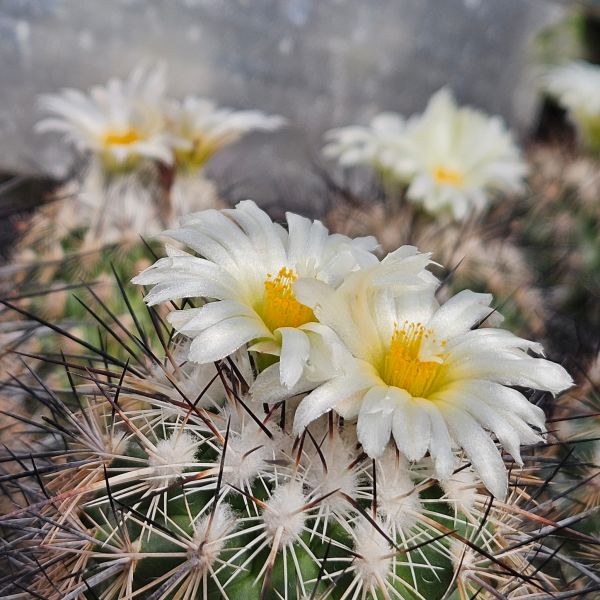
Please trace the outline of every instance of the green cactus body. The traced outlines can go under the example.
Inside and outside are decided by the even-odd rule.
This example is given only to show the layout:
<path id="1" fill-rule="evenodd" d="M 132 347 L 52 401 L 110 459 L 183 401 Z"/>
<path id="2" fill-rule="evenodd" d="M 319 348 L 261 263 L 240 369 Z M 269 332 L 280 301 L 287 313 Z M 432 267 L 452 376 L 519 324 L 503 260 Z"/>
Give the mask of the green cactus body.
<path id="1" fill-rule="evenodd" d="M 461 553 L 474 554 L 508 581 L 519 577 L 513 558 L 494 558 L 503 548 L 502 535 L 519 535 L 502 510 L 489 510 L 490 497 L 482 491 L 467 462 L 443 487 L 432 479 L 429 458 L 410 464 L 391 449 L 375 462 L 364 455 L 356 441 L 355 426 L 326 414 L 298 439 L 288 429 L 296 402 L 285 403 L 267 413 L 239 391 L 248 388 L 240 374 L 251 376 L 247 353 L 237 355 L 237 370 L 226 364 L 204 367 L 181 363 L 186 348 L 172 347 L 176 368 L 166 361 L 141 377 L 126 371 L 116 394 L 113 377 L 97 378 L 95 394 L 83 383 L 77 409 L 57 401 L 53 408 L 63 416 L 56 424 L 67 440 L 66 472 L 59 459 L 46 477 L 49 493 L 64 500 L 43 503 L 32 530 L 38 529 L 29 550 L 42 564 L 61 555 L 63 561 L 79 559 L 82 569 L 56 584 L 47 597 L 132 598 L 213 598 L 246 599 L 311 598 L 436 599 L 446 597 L 456 585 L 470 591 L 469 583 L 459 580 Z M 201 398 L 188 399 L 181 392 L 201 369 L 205 382 L 222 376 Z M 509 509 L 514 525 L 524 521 Z M 63 542 L 67 532 L 73 537 L 69 545 Z"/>

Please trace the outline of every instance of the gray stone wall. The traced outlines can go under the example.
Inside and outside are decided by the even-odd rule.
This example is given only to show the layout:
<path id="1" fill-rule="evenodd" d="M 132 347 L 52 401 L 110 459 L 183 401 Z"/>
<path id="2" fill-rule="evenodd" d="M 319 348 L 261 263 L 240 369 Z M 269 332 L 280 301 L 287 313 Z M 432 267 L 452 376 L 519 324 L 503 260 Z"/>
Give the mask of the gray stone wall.
<path id="1" fill-rule="evenodd" d="M 565 8 L 548 0 L 0 0 L 0 170 L 18 172 L 45 170 L 60 174 L 70 157 L 51 135 L 39 137 L 31 129 L 39 115 L 35 105 L 36 95 L 66 86 L 86 87 L 126 73 L 139 61 L 167 61 L 173 96 L 190 92 L 213 97 L 224 105 L 259 109 L 287 116 L 295 126 L 275 139 L 255 138 L 230 151 L 218 171 L 243 161 L 253 173 L 258 169 L 282 173 L 294 171 L 306 148 L 315 149 L 323 130 L 337 125 L 364 122 L 380 110 L 420 111 L 429 94 L 448 83 L 460 99 L 504 116 L 510 124 L 525 133 L 534 115 L 536 99 L 528 46 L 535 31 L 560 16 Z"/>

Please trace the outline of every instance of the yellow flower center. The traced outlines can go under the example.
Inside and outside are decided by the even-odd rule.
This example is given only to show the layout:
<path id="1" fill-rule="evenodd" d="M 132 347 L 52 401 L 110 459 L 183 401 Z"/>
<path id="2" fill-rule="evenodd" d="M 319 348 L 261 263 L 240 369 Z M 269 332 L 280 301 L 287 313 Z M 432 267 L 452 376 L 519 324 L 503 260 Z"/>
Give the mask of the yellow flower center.
<path id="1" fill-rule="evenodd" d="M 433 172 L 433 177 L 438 184 L 442 184 L 446 185 L 457 186 L 461 185 L 463 183 L 464 177 L 459 171 L 441 166 L 438 166 Z"/>
<path id="2" fill-rule="evenodd" d="M 208 137 L 204 138 L 200 136 L 197 136 L 191 140 L 192 144 L 190 148 L 175 150 L 175 158 L 180 168 L 190 170 L 199 169 L 221 148 L 221 144 L 218 139 Z"/>
<path id="3" fill-rule="evenodd" d="M 264 294 L 261 306 L 258 311 L 261 315 L 264 322 L 271 331 L 281 327 L 298 327 L 306 323 L 317 321 L 310 308 L 298 302 L 293 293 L 293 283 L 298 278 L 294 270 L 282 267 L 275 278 L 269 273 L 264 283 Z"/>
<path id="4" fill-rule="evenodd" d="M 414 397 L 425 397 L 436 389 L 440 383 L 446 370 L 443 360 L 442 348 L 446 345 L 445 341 L 434 340 L 432 330 L 426 328 L 420 323 L 411 323 L 405 322 L 402 328 L 396 327 L 393 333 L 389 349 L 384 357 L 383 366 L 380 374 L 385 383 L 405 390 Z M 422 361 L 419 357 L 423 341 L 437 345 L 440 349 L 440 353 L 434 356 L 441 361 Z"/>
<path id="5" fill-rule="evenodd" d="M 108 146 L 113 145 L 129 145 L 139 141 L 141 137 L 137 131 L 133 128 L 129 128 L 124 130 L 110 130 L 104 134 L 104 144 Z"/>

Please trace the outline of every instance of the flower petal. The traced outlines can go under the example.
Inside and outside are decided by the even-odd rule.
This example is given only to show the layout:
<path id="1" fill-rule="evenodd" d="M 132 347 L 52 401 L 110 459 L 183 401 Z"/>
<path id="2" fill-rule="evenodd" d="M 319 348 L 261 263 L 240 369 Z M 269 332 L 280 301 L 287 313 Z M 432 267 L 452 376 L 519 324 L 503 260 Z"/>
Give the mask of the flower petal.
<path id="1" fill-rule="evenodd" d="M 260 325 L 260 320 L 252 309 L 238 302 L 230 300 L 210 302 L 199 308 L 178 310 L 168 314 L 167 319 L 175 328 L 179 332 L 192 337 L 220 322 L 235 317 L 246 317 L 250 319 L 255 319 Z M 269 334 L 268 329 L 264 327 L 265 335 Z"/>
<path id="2" fill-rule="evenodd" d="M 373 381 L 360 372 L 351 373 L 339 376 L 321 385 L 305 397 L 297 408 L 294 420 L 294 433 L 300 434 L 308 424 L 335 407 L 338 403 L 348 398 L 354 394 L 362 390 L 366 390 L 373 385 Z"/>
<path id="3" fill-rule="evenodd" d="M 492 295 L 472 292 L 471 290 L 463 290 L 446 301 L 436 312 L 430 321 L 429 324 L 433 330 L 443 332 L 446 339 L 467 332 L 474 325 L 489 315 L 492 311 L 490 304 L 492 300 Z"/>
<path id="4" fill-rule="evenodd" d="M 215 324 L 200 333 L 191 343 L 189 353 L 189 360 L 202 364 L 222 359 L 230 355 L 250 340 L 258 338 L 264 335 L 264 326 L 258 320 L 245 317 L 232 317 Z"/>
<path id="5" fill-rule="evenodd" d="M 280 370 L 281 382 L 285 387 L 290 388 L 296 384 L 300 378 L 302 374 L 310 352 L 310 340 L 306 333 L 299 329 L 290 327 L 283 327 L 276 330 L 282 335 L 280 361 Z"/>
<path id="6" fill-rule="evenodd" d="M 258 375 L 250 389 L 250 394 L 253 401 L 268 404 L 275 404 L 290 397 L 313 390 L 318 384 L 301 376 L 294 386 L 288 387 L 281 385 L 280 363 L 276 363 L 268 367 Z"/>
<path id="7" fill-rule="evenodd" d="M 414 401 L 410 398 L 398 408 L 394 414 L 392 428 L 395 441 L 399 451 L 406 456 L 408 460 L 415 461 L 421 459 L 425 454 L 429 448 L 431 435 L 431 426 L 430 419 L 427 412 L 422 409 L 420 401 Z"/>
<path id="8" fill-rule="evenodd" d="M 508 479 L 505 465 L 497 448 L 491 438 L 473 418 L 466 413 L 455 409 L 447 404 L 441 409 L 452 436 L 468 456 L 475 470 L 479 475 L 487 489 L 498 499 L 504 500 L 507 492 Z"/>
<path id="9" fill-rule="evenodd" d="M 145 296 L 146 304 L 153 305 L 166 301 L 192 297 L 229 298 L 236 296 L 237 282 L 225 271 L 219 266 L 209 261 L 191 256 L 178 256 L 159 259 L 156 263 L 132 279 L 133 283 L 143 285 L 156 284 L 152 290 Z"/>
<path id="10" fill-rule="evenodd" d="M 493 407 L 513 414 L 543 431 L 545 430 L 545 415 L 543 410 L 530 402 L 518 391 L 494 382 L 479 380 L 459 381 L 460 389 L 475 396 L 485 403 Z"/>
<path id="11" fill-rule="evenodd" d="M 364 397 L 358 417 L 357 428 L 357 436 L 366 454 L 372 458 L 376 458 L 382 455 L 391 436 L 393 415 L 398 405 L 399 398 L 404 399 L 397 388 L 385 386 L 377 386 L 371 388 Z"/>
<path id="12" fill-rule="evenodd" d="M 519 358 L 512 357 L 508 358 L 501 358 L 484 353 L 480 353 L 451 366 L 452 377 L 458 379 L 485 379 L 508 385 L 514 385 L 547 391 L 556 394 L 572 386 L 573 382 L 566 370 L 561 366 L 544 359 L 527 357 Z"/>
<path id="13" fill-rule="evenodd" d="M 456 464 L 456 458 L 452 450 L 452 443 L 445 420 L 435 403 L 425 400 L 421 400 L 423 409 L 428 414 L 431 426 L 430 454 L 434 463 L 436 476 L 442 480 L 448 479 L 453 472 Z"/>
<path id="14" fill-rule="evenodd" d="M 506 419 L 504 415 L 493 407 L 466 393 L 459 392 L 453 397 L 447 393 L 443 393 L 444 401 L 451 404 L 459 409 L 469 413 L 474 419 L 484 427 L 495 434 L 502 445 L 514 458 L 519 466 L 523 465 L 520 454 L 520 446 L 522 442 L 517 430 Z"/>

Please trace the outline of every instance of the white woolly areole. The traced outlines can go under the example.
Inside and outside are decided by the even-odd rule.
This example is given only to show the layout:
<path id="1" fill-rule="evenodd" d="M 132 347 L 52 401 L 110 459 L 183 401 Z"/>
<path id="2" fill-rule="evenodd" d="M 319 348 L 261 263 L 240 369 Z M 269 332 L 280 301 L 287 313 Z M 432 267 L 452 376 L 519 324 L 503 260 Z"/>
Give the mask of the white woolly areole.
<path id="1" fill-rule="evenodd" d="M 270 458 L 270 450 L 267 443 L 269 440 L 265 434 L 260 440 L 253 436 L 248 438 L 238 434 L 232 434 L 229 438 L 227 447 L 225 453 L 223 479 L 227 483 L 233 484 L 237 487 L 243 487 L 251 484 L 259 474 L 264 464 L 265 459 Z"/>
<path id="2" fill-rule="evenodd" d="M 266 460 L 273 459 L 279 445 L 278 442 L 282 436 L 279 431 L 272 431 L 273 439 L 269 438 L 265 432 L 252 421 L 246 422 L 241 421 L 235 428 L 230 431 L 228 442 L 225 450 L 223 478 L 225 482 L 242 488 L 249 486 L 264 469 Z"/>
<path id="3" fill-rule="evenodd" d="M 129 440 L 127 436 L 127 432 L 119 428 L 109 428 L 104 434 L 105 447 L 108 451 L 107 454 L 118 455 L 124 455 L 126 452 L 129 444 Z"/>
<path id="4" fill-rule="evenodd" d="M 315 451 L 307 470 L 306 481 L 310 485 L 313 495 L 318 497 L 332 494 L 321 500 L 320 505 L 341 514 L 349 513 L 350 506 L 341 494 L 344 493 L 353 498 L 357 496 L 358 476 L 355 468 L 349 468 L 356 456 L 339 435 L 326 437 L 320 449 L 328 469 L 324 470 L 320 455 Z"/>
<path id="5" fill-rule="evenodd" d="M 287 546 L 297 541 L 301 534 L 305 523 L 305 515 L 302 509 L 306 503 L 306 499 L 302 491 L 301 485 L 295 482 L 291 482 L 277 488 L 272 496 L 267 502 L 262 516 L 267 535 L 274 541 L 279 536 L 279 544 Z"/>
<path id="6" fill-rule="evenodd" d="M 373 588 L 378 589 L 387 578 L 390 572 L 392 563 L 391 553 L 392 549 L 385 537 L 369 522 L 363 519 L 357 525 L 354 531 L 354 549 L 358 556 L 354 562 L 356 574 L 360 577 L 363 590 Z M 385 531 L 384 527 L 380 528 Z"/>
<path id="7" fill-rule="evenodd" d="M 156 444 L 156 452 L 151 454 L 148 461 L 150 466 L 153 467 L 153 474 L 151 477 L 151 482 L 154 487 L 163 487 L 168 485 L 181 476 L 187 466 L 194 462 L 197 445 L 197 440 L 189 434 L 178 431 L 174 431 L 169 438 L 161 440 Z"/>
<path id="8" fill-rule="evenodd" d="M 380 460 L 376 461 L 377 475 L 377 500 L 379 511 L 385 518 L 387 524 L 406 531 L 414 526 L 423 508 L 417 491 L 412 480 L 408 467 L 407 461 L 389 448 Z"/>
<path id="9" fill-rule="evenodd" d="M 477 494 L 478 480 L 474 472 L 471 468 L 467 467 L 457 471 L 448 479 L 440 483 L 449 504 L 465 512 L 469 512 L 474 506 Z"/>
<path id="10" fill-rule="evenodd" d="M 465 578 L 469 572 L 474 570 L 476 566 L 476 556 L 474 551 L 459 540 L 451 539 L 450 542 L 450 557 L 455 571 L 461 579 Z"/>
<path id="11" fill-rule="evenodd" d="M 199 570 L 206 570 L 214 564 L 226 544 L 226 536 L 234 530 L 236 524 L 235 517 L 231 509 L 228 505 L 219 505 L 215 510 L 214 515 L 207 515 L 200 519 L 196 525 L 193 539 L 194 547 L 190 551 L 190 560 Z"/>

